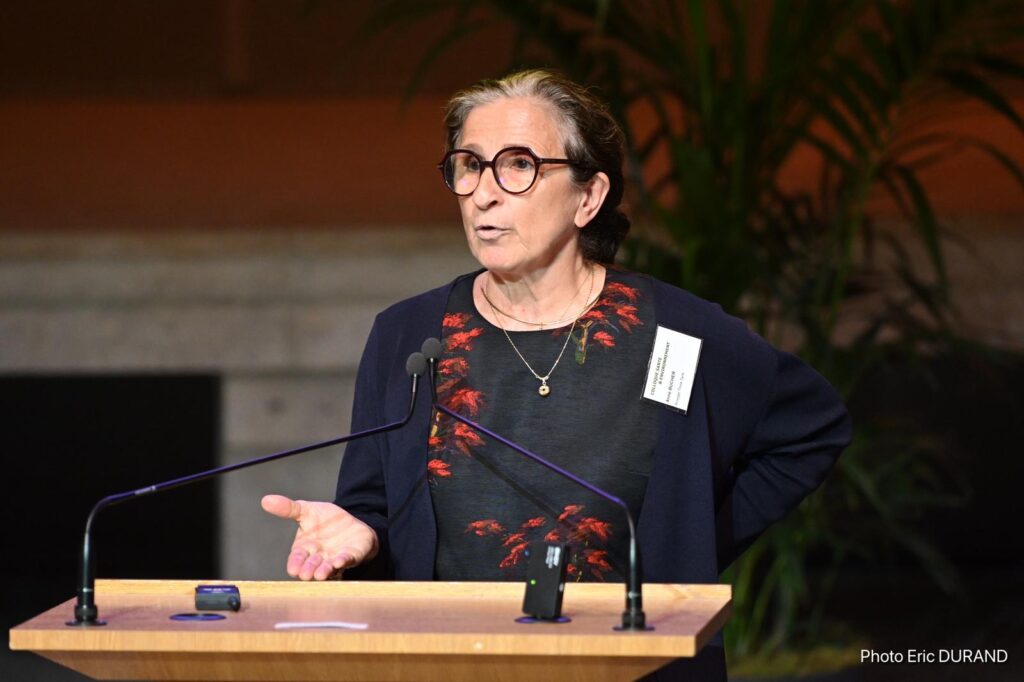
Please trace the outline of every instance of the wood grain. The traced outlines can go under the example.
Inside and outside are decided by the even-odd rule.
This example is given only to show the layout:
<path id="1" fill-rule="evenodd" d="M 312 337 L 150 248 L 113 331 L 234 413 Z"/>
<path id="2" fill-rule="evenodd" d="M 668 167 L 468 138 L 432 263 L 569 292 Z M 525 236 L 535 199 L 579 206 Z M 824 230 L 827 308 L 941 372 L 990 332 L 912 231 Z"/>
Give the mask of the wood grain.
<path id="1" fill-rule="evenodd" d="M 369 582 L 238 582 L 244 608 L 219 622 L 171 622 L 169 615 L 193 611 L 194 581 L 148 581 L 98 580 L 97 603 L 106 628 L 70 628 L 63 624 L 72 615 L 72 599 L 11 630 L 11 649 L 30 650 L 98 679 L 210 680 L 449 680 L 516 680 L 545 678 L 555 670 L 566 680 L 634 679 L 674 658 L 692 656 L 724 624 L 730 610 L 731 588 L 724 585 L 645 585 L 645 610 L 653 632 L 621 633 L 612 629 L 619 621 L 625 598 L 622 584 L 567 584 L 563 610 L 572 623 L 525 625 L 513 622 L 521 613 L 523 586 L 518 583 Z M 368 623 L 368 630 L 274 630 L 277 622 L 331 620 Z"/>

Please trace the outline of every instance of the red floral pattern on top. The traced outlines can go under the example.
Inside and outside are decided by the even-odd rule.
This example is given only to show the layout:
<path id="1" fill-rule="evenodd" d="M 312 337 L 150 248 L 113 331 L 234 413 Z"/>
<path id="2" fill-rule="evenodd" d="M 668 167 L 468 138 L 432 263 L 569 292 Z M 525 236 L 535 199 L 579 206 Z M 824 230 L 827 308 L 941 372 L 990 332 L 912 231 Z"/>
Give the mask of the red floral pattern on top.
<path id="1" fill-rule="evenodd" d="M 593 340 L 597 342 L 606 347 L 615 347 L 615 341 L 613 337 L 606 332 L 602 331 L 597 331 L 593 336 Z"/>
<path id="2" fill-rule="evenodd" d="M 442 325 L 444 329 L 453 328 L 460 328 L 464 327 L 466 323 L 472 316 L 470 313 L 465 312 L 444 314 Z"/>
<path id="3" fill-rule="evenodd" d="M 579 318 L 573 336 L 575 351 L 575 358 L 578 364 L 585 364 L 588 348 L 594 346 L 607 349 L 616 347 L 615 334 L 620 330 L 630 334 L 635 327 L 644 325 L 637 314 L 638 308 L 634 304 L 639 298 L 639 290 L 620 282 L 608 281 L 605 286 L 599 299 L 592 308 Z"/>
<path id="4" fill-rule="evenodd" d="M 428 461 L 428 473 L 433 476 L 440 477 L 451 477 L 450 465 L 442 460 L 435 458 Z"/>
<path id="5" fill-rule="evenodd" d="M 529 519 L 511 531 L 495 519 L 482 519 L 469 524 L 465 531 L 481 537 L 498 536 L 502 538 L 501 546 L 507 550 L 498 567 L 505 569 L 515 566 L 523 559 L 525 550 L 535 541 L 554 542 L 564 542 L 570 544 L 570 556 L 566 574 L 578 581 L 587 575 L 601 582 L 613 568 L 607 559 L 607 550 L 592 546 L 597 541 L 603 546 L 613 534 L 611 524 L 592 516 L 583 516 L 584 505 L 571 504 L 566 506 L 554 522 L 544 516 Z"/>
<path id="6" fill-rule="evenodd" d="M 639 296 L 637 289 L 626 285 L 620 282 L 616 282 L 612 281 L 607 283 L 604 289 L 605 293 L 627 299 L 629 302 L 635 302 L 638 300 Z"/>
<path id="7" fill-rule="evenodd" d="M 473 418 L 477 417 L 486 404 L 483 392 L 464 385 L 470 369 L 467 358 L 456 353 L 467 353 L 473 349 L 473 341 L 485 333 L 485 327 L 468 312 L 446 313 L 442 322 L 444 347 L 449 355 L 439 360 L 437 368 L 438 382 L 437 391 L 438 397 L 448 408 Z M 428 463 L 427 474 L 432 485 L 436 485 L 439 480 L 453 477 L 450 457 L 454 453 L 471 458 L 473 448 L 481 447 L 486 443 L 474 430 L 439 413 L 435 413 L 428 441 L 428 449 L 432 457 Z"/>
<path id="8" fill-rule="evenodd" d="M 536 516 L 508 526 L 493 518 L 475 520 L 468 524 L 464 533 L 480 538 L 500 538 L 504 554 L 499 563 L 501 570 L 519 565 L 530 543 L 535 541 L 564 542 L 571 546 L 567 574 L 577 581 L 587 576 L 600 581 L 613 569 L 603 548 L 614 532 L 611 523 L 593 516 L 583 516 L 584 505 L 568 503 L 555 518 Z M 470 368 L 467 354 L 473 350 L 475 340 L 485 333 L 485 325 L 469 312 L 446 313 L 442 321 L 445 356 L 437 363 L 438 399 L 450 409 L 476 419 L 489 408 L 486 395 L 466 384 Z M 578 319 L 570 339 L 577 363 L 585 364 L 589 348 L 616 349 L 616 334 L 630 332 L 643 324 L 637 314 L 638 290 L 620 282 L 607 281 L 598 301 Z M 458 475 L 456 463 L 460 457 L 473 458 L 474 449 L 486 446 L 486 441 L 470 427 L 435 412 L 428 443 L 430 458 L 427 464 L 428 479 L 433 487 Z M 564 328 L 551 333 L 560 337 L 568 331 Z"/>
<path id="9" fill-rule="evenodd" d="M 481 326 L 468 331 L 455 333 L 445 337 L 445 346 L 448 351 L 460 350 L 467 351 L 473 351 L 473 340 L 485 331 Z"/>
<path id="10" fill-rule="evenodd" d="M 465 532 L 472 532 L 479 536 L 494 535 L 504 532 L 504 527 L 494 519 L 485 519 L 470 523 Z"/>

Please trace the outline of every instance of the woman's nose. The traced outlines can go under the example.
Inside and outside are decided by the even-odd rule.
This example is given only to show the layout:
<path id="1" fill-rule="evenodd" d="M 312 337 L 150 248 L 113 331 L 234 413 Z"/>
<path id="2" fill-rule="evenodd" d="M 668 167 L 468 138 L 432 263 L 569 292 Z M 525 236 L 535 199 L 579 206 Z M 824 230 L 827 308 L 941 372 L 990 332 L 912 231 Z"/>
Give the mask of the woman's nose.
<path id="1" fill-rule="evenodd" d="M 504 193 L 497 181 L 493 165 L 489 168 L 485 168 L 481 174 L 479 183 L 472 195 L 474 201 L 479 208 L 486 208 L 498 202 L 500 198 Z"/>

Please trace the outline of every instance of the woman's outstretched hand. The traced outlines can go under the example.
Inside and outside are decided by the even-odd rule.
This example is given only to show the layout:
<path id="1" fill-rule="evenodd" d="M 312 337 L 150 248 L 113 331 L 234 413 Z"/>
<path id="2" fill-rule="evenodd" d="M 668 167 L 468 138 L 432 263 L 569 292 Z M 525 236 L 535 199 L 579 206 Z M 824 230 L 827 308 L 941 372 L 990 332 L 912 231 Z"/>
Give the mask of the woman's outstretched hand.
<path id="1" fill-rule="evenodd" d="M 287 574 L 302 580 L 326 580 L 339 571 L 356 566 L 374 557 L 379 549 L 375 531 L 342 508 L 330 502 L 295 500 L 279 495 L 265 495 L 261 501 L 262 508 L 270 514 L 296 521 L 299 525 L 287 562 Z"/>

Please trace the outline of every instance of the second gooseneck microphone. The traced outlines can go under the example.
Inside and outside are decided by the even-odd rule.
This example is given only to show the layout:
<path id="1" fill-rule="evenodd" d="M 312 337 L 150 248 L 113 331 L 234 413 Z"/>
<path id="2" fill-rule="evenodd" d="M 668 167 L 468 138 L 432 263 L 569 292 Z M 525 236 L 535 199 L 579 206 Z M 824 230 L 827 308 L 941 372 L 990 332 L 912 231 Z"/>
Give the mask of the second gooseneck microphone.
<path id="1" fill-rule="evenodd" d="M 414 353 L 409 359 L 409 363 L 420 363 L 419 359 L 413 360 L 414 356 L 420 355 L 425 365 L 429 365 L 428 375 L 434 409 L 464 424 L 540 464 L 552 471 L 623 509 L 627 520 L 630 535 L 629 546 L 629 563 L 626 580 L 626 607 L 622 615 L 622 624 L 615 629 L 623 630 L 640 631 L 654 629 L 647 626 L 642 603 L 642 580 L 640 555 L 637 542 L 635 524 L 627 504 L 621 499 L 582 479 L 538 455 L 446 407 L 438 401 L 435 382 L 435 372 L 443 351 L 442 343 L 437 338 L 428 338 L 422 345 L 421 354 Z"/>

